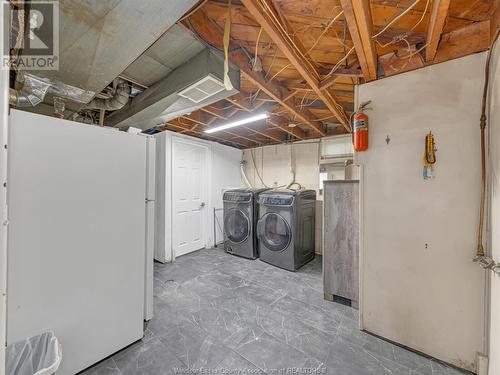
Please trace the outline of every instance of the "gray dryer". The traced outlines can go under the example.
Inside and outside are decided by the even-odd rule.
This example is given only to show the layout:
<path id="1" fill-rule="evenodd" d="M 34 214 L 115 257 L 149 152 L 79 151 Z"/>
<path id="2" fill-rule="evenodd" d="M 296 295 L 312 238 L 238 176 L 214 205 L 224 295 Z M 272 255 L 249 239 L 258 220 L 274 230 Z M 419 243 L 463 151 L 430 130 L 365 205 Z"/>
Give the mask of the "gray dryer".
<path id="1" fill-rule="evenodd" d="M 315 216 L 316 192 L 312 190 L 297 191 L 285 189 L 276 189 L 261 193 L 259 197 L 259 220 L 257 226 L 257 235 L 259 242 L 259 255 L 261 260 L 273 265 L 289 270 L 294 271 L 313 259 L 315 255 Z"/>

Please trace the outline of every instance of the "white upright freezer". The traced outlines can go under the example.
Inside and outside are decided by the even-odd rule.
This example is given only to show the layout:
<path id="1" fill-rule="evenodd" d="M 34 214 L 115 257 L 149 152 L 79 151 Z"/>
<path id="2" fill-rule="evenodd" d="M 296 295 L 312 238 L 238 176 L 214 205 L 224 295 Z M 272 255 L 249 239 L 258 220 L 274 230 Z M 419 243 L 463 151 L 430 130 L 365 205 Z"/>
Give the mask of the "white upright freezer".
<path id="1" fill-rule="evenodd" d="M 10 213 L 8 257 L 8 296 L 7 341 L 12 343 L 49 330 L 54 332 L 62 346 L 63 356 L 57 375 L 73 375 L 140 339 L 143 335 L 145 280 L 145 230 L 146 226 L 145 199 L 152 197 L 146 194 L 147 138 L 127 133 L 11 109 L 9 155 L 10 159 L 9 184 L 9 207 Z"/>

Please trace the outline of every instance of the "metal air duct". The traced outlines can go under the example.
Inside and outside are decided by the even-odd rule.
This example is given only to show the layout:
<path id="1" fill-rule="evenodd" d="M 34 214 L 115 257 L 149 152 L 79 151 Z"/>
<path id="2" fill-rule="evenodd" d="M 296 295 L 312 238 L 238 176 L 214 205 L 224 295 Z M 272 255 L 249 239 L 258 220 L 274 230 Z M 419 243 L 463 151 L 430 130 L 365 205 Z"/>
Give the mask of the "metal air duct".
<path id="1" fill-rule="evenodd" d="M 143 129 L 147 129 L 164 123 L 170 120 L 199 109 L 203 107 L 237 93 L 240 85 L 240 77 L 239 70 L 230 65 L 229 76 L 235 89 L 229 91 L 225 90 L 223 83 L 223 58 L 219 53 L 208 49 L 204 50 L 188 61 L 174 70 L 165 77 L 148 88 L 132 100 L 120 110 L 113 112 L 107 119 L 107 124 L 121 128 L 132 126 Z"/>

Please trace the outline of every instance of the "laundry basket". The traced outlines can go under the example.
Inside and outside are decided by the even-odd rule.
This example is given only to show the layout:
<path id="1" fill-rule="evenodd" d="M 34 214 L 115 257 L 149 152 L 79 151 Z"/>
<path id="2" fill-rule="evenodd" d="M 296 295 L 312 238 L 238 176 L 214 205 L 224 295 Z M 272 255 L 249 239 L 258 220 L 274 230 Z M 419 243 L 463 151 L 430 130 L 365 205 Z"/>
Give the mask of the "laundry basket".
<path id="1" fill-rule="evenodd" d="M 61 347 L 56 337 L 53 332 L 46 332 L 39 335 L 31 337 L 25 340 L 14 343 L 8 346 L 6 352 L 6 375 L 50 375 L 55 373 L 58 368 L 62 358 L 62 352 Z"/>

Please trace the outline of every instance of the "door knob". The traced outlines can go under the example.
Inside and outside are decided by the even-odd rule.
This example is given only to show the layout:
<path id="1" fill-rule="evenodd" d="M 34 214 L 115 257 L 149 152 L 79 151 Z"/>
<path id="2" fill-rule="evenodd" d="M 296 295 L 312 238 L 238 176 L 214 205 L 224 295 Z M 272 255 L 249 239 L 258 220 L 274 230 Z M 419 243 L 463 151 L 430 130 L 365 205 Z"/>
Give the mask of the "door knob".
<path id="1" fill-rule="evenodd" d="M 201 202 L 200 207 L 201 208 L 205 207 L 205 202 Z"/>

